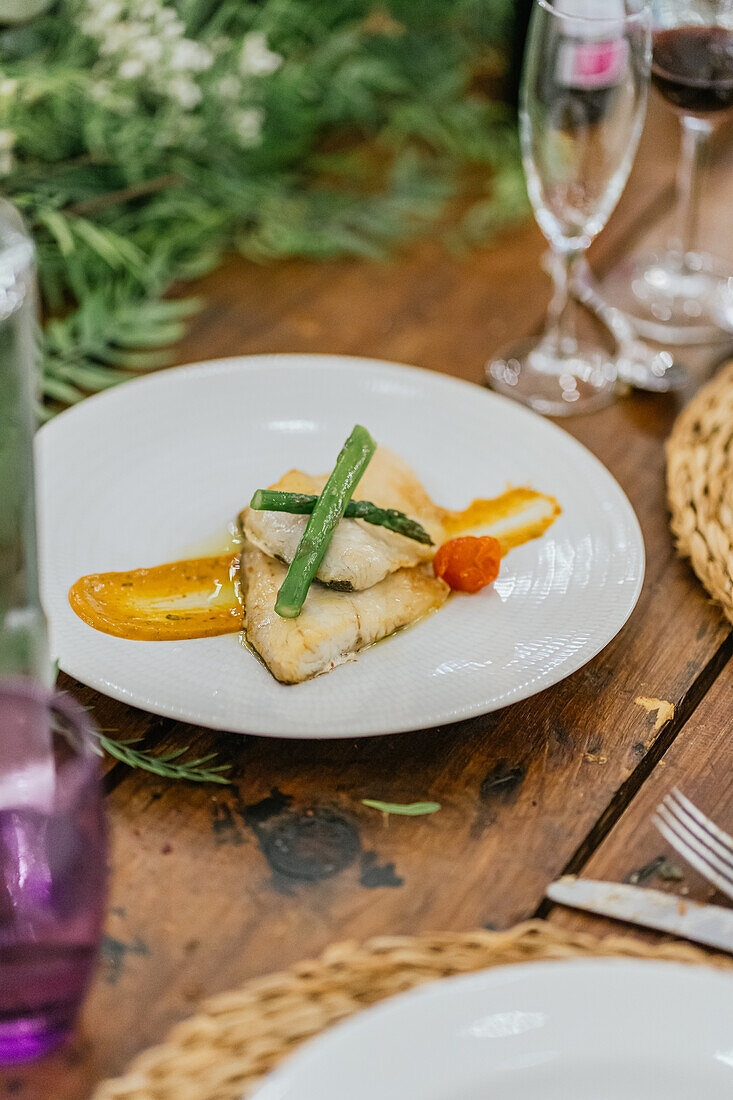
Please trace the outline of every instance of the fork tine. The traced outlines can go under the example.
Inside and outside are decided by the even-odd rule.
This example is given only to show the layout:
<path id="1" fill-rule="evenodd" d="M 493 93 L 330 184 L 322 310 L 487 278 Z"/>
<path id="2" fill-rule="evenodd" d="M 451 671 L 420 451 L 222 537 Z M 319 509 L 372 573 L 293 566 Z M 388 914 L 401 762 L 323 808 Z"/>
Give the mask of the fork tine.
<path id="1" fill-rule="evenodd" d="M 729 897 L 733 899 L 733 884 L 727 879 L 717 873 L 684 842 L 674 833 L 670 830 L 662 820 L 656 816 L 651 819 L 660 833 L 681 856 L 706 879 Z"/>
<path id="2" fill-rule="evenodd" d="M 667 795 L 662 804 L 682 826 L 692 833 L 715 855 L 720 858 L 728 872 L 733 874 L 733 846 L 728 847 L 713 835 L 689 812 L 685 806 L 674 801 L 671 795 Z M 699 815 L 705 820 L 704 815 Z M 694 804 L 690 803 L 695 810 Z M 718 830 L 723 835 L 727 835 Z"/>
<path id="3" fill-rule="evenodd" d="M 688 838 L 685 834 L 681 835 L 667 823 L 666 819 L 659 813 L 652 817 L 653 823 L 661 834 L 684 859 L 707 879 L 729 897 L 733 898 L 733 878 L 726 874 L 719 873 L 698 850 L 690 845 Z M 672 822 L 676 825 L 675 819 L 671 818 Z M 659 807 L 660 811 L 665 807 Z"/>
<path id="4" fill-rule="evenodd" d="M 685 821 L 670 811 L 668 806 L 663 803 L 657 809 L 658 814 L 666 823 L 669 828 L 700 855 L 704 859 L 719 873 L 733 880 L 733 865 L 721 859 L 690 829 Z"/>
<path id="5" fill-rule="evenodd" d="M 733 838 L 695 806 L 676 786 L 667 797 L 674 797 L 689 815 L 695 820 L 722 844 L 729 854 L 733 859 Z"/>

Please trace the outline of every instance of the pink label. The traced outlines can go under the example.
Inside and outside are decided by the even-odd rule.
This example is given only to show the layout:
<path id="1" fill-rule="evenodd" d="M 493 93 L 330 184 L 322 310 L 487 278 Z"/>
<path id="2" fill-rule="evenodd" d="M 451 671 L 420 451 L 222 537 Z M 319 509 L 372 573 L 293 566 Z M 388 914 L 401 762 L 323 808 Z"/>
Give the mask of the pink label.
<path id="1" fill-rule="evenodd" d="M 608 87 L 618 82 L 625 69 L 628 53 L 628 42 L 624 39 L 585 42 L 573 40 L 563 42 L 558 55 L 558 80 L 563 86 L 587 89 Z"/>

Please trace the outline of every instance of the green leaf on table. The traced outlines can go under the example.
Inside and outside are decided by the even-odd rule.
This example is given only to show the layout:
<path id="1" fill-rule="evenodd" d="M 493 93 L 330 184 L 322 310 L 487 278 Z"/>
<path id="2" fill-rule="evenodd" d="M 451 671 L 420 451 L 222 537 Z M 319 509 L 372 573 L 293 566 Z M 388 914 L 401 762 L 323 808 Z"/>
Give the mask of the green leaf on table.
<path id="1" fill-rule="evenodd" d="M 441 809 L 441 804 L 436 802 L 418 802 L 406 804 L 390 803 L 377 800 L 367 799 L 361 799 L 362 804 L 386 814 L 392 814 L 406 816 L 419 816 L 428 815 L 436 812 Z"/>

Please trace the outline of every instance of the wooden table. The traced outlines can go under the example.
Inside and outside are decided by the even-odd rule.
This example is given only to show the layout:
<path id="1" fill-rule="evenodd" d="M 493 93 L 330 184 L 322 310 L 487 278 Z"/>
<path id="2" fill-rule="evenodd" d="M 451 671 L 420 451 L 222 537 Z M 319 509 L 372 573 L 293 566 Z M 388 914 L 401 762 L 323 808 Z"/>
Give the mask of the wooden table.
<path id="1" fill-rule="evenodd" d="M 320 951 L 334 940 L 442 929 L 503 928 L 534 914 L 603 932 L 606 923 L 548 908 L 542 901 L 547 882 L 568 871 L 621 880 L 631 875 L 665 889 L 653 869 L 668 850 L 647 819 L 660 796 L 675 782 L 727 826 L 733 825 L 730 628 L 675 552 L 666 521 L 663 444 L 680 405 L 679 399 L 633 395 L 601 413 L 563 425 L 602 459 L 627 492 L 642 524 L 648 556 L 646 581 L 637 609 L 620 635 L 588 665 L 549 691 L 497 713 L 419 733 L 334 742 L 293 742 L 215 734 L 123 706 L 67 680 L 64 685 L 91 707 L 99 724 L 158 748 L 190 743 L 198 753 L 215 749 L 232 766 L 233 784 L 227 789 L 170 783 L 115 763 L 106 776 L 112 835 L 112 881 L 103 962 L 85 1012 L 79 1040 L 43 1065 L 0 1074 L 0 1096 L 24 1100 L 84 1100 L 95 1080 L 121 1071 L 136 1052 L 160 1039 L 173 1022 L 193 1012 L 201 998 Z M 485 359 L 502 343 L 537 326 L 549 289 L 539 266 L 544 243 L 531 222 L 504 235 L 493 247 L 464 256 L 449 255 L 436 244 L 423 244 L 389 265 L 355 261 L 315 264 L 295 261 L 267 268 L 233 260 L 201 284 L 208 301 L 180 352 L 181 361 L 264 351 L 330 351 L 408 362 L 480 382 Z M 671 120 L 654 111 L 630 188 L 593 256 L 597 270 L 607 267 L 668 207 L 676 146 Z M 708 206 L 721 249 L 720 232 L 732 232 L 724 213 L 733 197 L 730 149 L 722 149 Z M 364 796 L 398 802 L 435 799 L 443 809 L 430 818 L 389 818 L 360 805 Z M 689 356 L 699 382 L 730 349 L 721 344 Z M 674 887 L 702 900 L 713 892 L 687 870 Z M 675 714 L 669 721 L 637 704 L 640 696 L 670 702 Z"/>

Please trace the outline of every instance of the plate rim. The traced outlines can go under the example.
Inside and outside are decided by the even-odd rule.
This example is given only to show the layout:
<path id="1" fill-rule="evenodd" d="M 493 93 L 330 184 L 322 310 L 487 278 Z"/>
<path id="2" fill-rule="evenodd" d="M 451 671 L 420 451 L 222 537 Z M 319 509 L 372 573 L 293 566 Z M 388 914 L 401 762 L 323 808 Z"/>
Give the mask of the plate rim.
<path id="1" fill-rule="evenodd" d="M 347 740 L 354 737 L 387 736 L 418 731 L 472 719 L 523 701 L 561 682 L 594 659 L 622 630 L 635 610 L 642 590 L 646 571 L 646 549 L 640 523 L 626 493 L 611 472 L 592 451 L 558 424 L 509 398 L 469 380 L 422 367 L 366 356 L 311 352 L 275 352 L 221 357 L 154 371 L 93 395 L 65 410 L 39 428 L 35 437 L 37 477 L 44 462 L 44 451 L 53 445 L 54 436 L 101 403 L 114 403 L 122 392 L 129 392 L 131 388 L 167 386 L 186 379 L 265 367 L 269 370 L 292 367 L 303 369 L 318 366 L 343 375 L 343 371 L 360 372 L 366 367 L 415 379 L 416 375 L 433 386 L 482 394 L 481 398 L 509 409 L 528 423 L 541 423 L 551 436 L 559 438 L 593 467 L 599 476 L 604 478 L 617 496 L 629 528 L 638 540 L 639 571 L 634 588 L 628 592 L 622 619 L 611 636 L 579 651 L 567 660 L 559 677 L 547 672 L 507 693 L 500 703 L 455 701 L 436 713 L 429 726 L 421 721 L 399 720 L 395 726 L 386 727 L 384 721 L 360 724 L 359 731 L 302 735 L 287 729 L 232 729 L 232 723 L 208 715 L 200 710 L 164 705 L 150 698 L 143 702 L 135 692 L 110 682 L 102 675 L 90 675 L 83 664 L 79 668 L 72 657 L 57 660 L 59 668 L 85 685 L 127 705 L 135 706 L 166 718 L 217 731 L 256 736 L 304 740 Z M 39 505 L 38 527 L 41 532 L 44 527 Z"/>
<path id="2" fill-rule="evenodd" d="M 596 956 L 514 962 L 438 979 L 386 998 L 330 1026 L 307 1040 L 264 1077 L 248 1100 L 288 1100 L 297 1093 L 290 1091 L 298 1088 L 298 1080 L 292 1076 L 318 1060 L 328 1057 L 330 1047 L 338 1042 L 342 1034 L 348 1035 L 360 1031 L 367 1017 L 367 1026 L 375 1017 L 398 1018 L 413 1003 L 435 1001 L 439 1004 L 446 997 L 460 996 L 463 987 L 480 992 L 530 982 L 537 975 L 543 976 L 551 971 L 587 973 L 590 982 L 600 973 L 631 971 L 634 978 L 640 977 L 640 969 L 652 969 L 689 978 L 695 983 L 729 985 L 733 991 L 733 973 L 709 966 L 668 959 Z M 653 983 L 647 982 L 644 988 L 652 995 L 655 991 Z"/>

